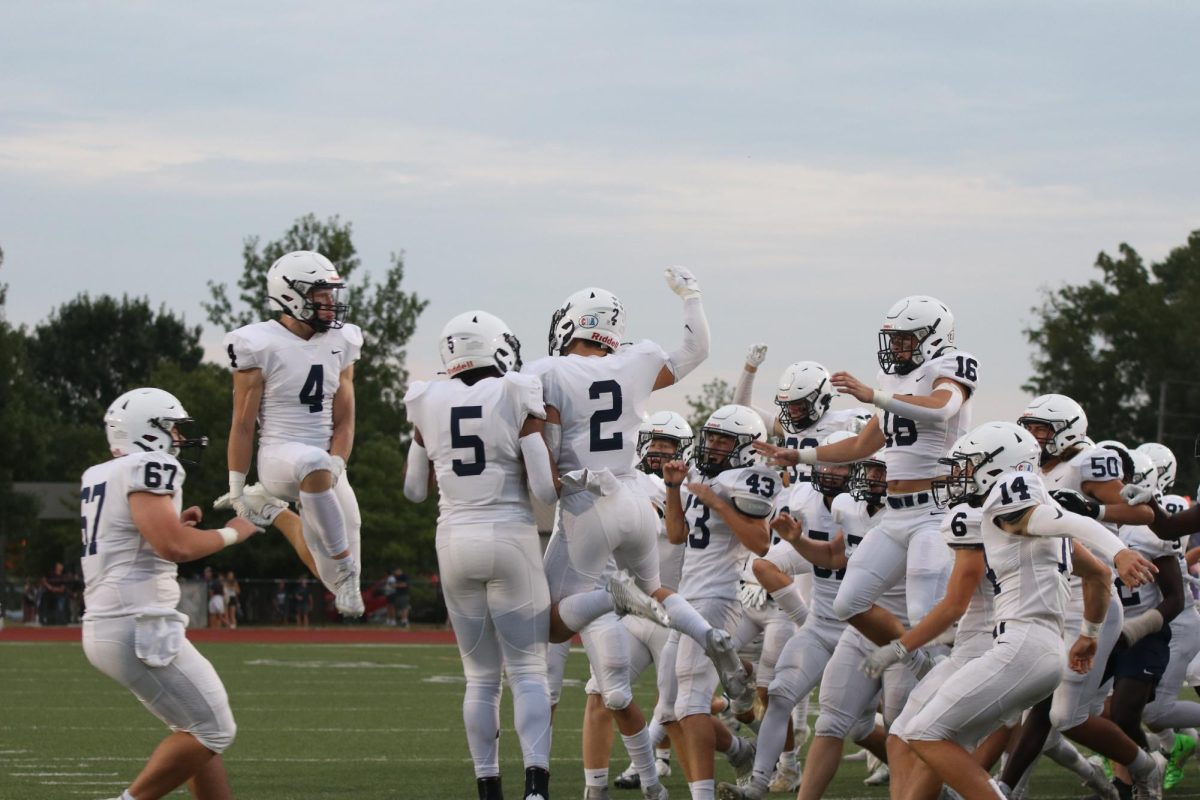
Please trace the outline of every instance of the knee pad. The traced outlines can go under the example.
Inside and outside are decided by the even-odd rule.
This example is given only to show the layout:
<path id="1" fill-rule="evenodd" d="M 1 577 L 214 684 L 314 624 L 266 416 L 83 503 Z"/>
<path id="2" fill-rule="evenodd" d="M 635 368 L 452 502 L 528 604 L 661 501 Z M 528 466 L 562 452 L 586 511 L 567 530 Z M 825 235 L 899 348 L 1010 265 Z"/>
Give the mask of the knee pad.
<path id="1" fill-rule="evenodd" d="M 861 599 L 851 592 L 839 591 L 834 600 L 831 609 L 836 619 L 844 622 L 870 609 L 873 603 Z"/>
<path id="2" fill-rule="evenodd" d="M 858 720 L 839 710 L 823 708 L 816 721 L 814 728 L 814 735 L 820 737 L 830 737 L 841 740 L 846 738 L 856 727 Z M 871 719 L 871 729 L 875 720 Z M 866 734 L 861 734 L 860 738 Z"/>
<path id="3" fill-rule="evenodd" d="M 316 447 L 306 448 L 296 461 L 295 466 L 297 477 L 301 481 L 311 473 L 317 471 L 332 471 L 333 467 L 331 457 L 328 453 Z"/>
<path id="4" fill-rule="evenodd" d="M 602 696 L 605 707 L 613 711 L 620 711 L 628 707 L 632 702 L 633 698 L 631 688 L 626 685 L 606 690 Z"/>
<path id="5" fill-rule="evenodd" d="M 219 717 L 199 726 L 189 732 L 205 747 L 219 756 L 232 745 L 236 735 L 237 726 L 231 714 L 225 714 L 223 720 Z"/>

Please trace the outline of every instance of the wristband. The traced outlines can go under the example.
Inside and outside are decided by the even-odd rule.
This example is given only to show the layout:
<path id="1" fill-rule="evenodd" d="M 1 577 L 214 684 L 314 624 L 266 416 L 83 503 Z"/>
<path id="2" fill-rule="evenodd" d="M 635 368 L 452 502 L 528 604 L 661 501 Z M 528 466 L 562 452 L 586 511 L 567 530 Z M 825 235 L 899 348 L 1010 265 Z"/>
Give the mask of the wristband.
<path id="1" fill-rule="evenodd" d="M 885 408 L 887 404 L 894 398 L 892 393 L 877 389 L 873 391 L 872 404 L 880 408 Z"/>
<path id="2" fill-rule="evenodd" d="M 1099 504 L 1098 509 L 1097 515 L 1095 519 L 1098 521 L 1103 521 L 1105 517 L 1105 512 L 1106 506 L 1103 504 Z"/>
<path id="3" fill-rule="evenodd" d="M 230 469 L 229 474 L 228 483 L 231 496 L 236 498 L 243 495 L 246 482 L 246 473 Z"/>
<path id="4" fill-rule="evenodd" d="M 682 482 L 672 482 L 664 480 L 664 485 L 669 488 L 678 488 L 682 486 Z"/>
<path id="5" fill-rule="evenodd" d="M 811 447 L 798 449 L 798 463 L 802 464 L 813 465 L 818 461 L 816 452 L 817 448 Z"/>
<path id="6" fill-rule="evenodd" d="M 1093 639 L 1097 639 L 1102 629 L 1103 623 L 1092 622 L 1084 619 L 1079 636 Z"/>
<path id="7" fill-rule="evenodd" d="M 223 547 L 227 547 L 237 543 L 239 534 L 235 529 L 228 527 L 224 527 L 215 531 L 217 533 L 221 536 L 224 542 Z"/>

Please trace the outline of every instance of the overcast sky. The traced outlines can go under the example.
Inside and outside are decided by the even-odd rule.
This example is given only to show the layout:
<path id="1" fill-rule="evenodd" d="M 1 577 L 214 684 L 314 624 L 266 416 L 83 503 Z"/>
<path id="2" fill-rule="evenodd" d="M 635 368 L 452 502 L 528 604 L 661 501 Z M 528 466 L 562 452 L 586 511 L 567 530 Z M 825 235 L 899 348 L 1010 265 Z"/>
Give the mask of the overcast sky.
<path id="1" fill-rule="evenodd" d="M 409 352 L 413 375 L 426 378 L 438 368 L 435 339 L 444 321 L 461 310 L 482 307 L 506 319 L 525 343 L 526 359 L 543 353 L 550 313 L 568 293 L 590 284 L 616 291 L 629 310 L 629 336 L 676 345 L 680 305 L 661 279 L 666 264 L 690 265 L 702 283 L 714 340 L 712 358 L 681 386 L 663 393 L 659 405 L 676 407 L 712 375 L 735 378 L 747 344 L 761 340 L 772 346 L 755 399 L 768 402 L 775 377 L 791 360 L 814 359 L 873 381 L 877 327 L 887 306 L 906 293 L 935 294 L 957 314 L 959 344 L 981 361 L 976 420 L 1014 417 L 1023 405 L 1030 351 L 1022 334 L 1041 288 L 1090 279 L 1096 254 L 1126 241 L 1157 260 L 1200 225 L 1197 154 L 1200 11 L 1191 3 L 1035 3 L 557 2 L 7 3 L 0 5 L 0 231 L 11 321 L 33 324 L 79 292 L 145 295 L 201 323 L 206 280 L 236 281 L 243 236 L 277 237 L 302 213 L 349 218 L 366 269 L 381 272 L 392 250 L 406 251 L 408 287 L 431 301 Z M 214 354 L 222 332 L 206 328 L 205 344 Z"/>

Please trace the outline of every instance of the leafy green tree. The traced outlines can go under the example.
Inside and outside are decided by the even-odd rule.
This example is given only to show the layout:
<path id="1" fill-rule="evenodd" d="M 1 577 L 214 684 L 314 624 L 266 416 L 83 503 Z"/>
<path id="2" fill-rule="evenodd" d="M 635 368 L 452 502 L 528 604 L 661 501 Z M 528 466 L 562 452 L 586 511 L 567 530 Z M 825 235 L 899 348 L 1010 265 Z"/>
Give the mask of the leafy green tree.
<path id="1" fill-rule="evenodd" d="M 1103 252 L 1095 260 L 1100 277 L 1083 284 L 1045 290 L 1042 305 L 1033 309 L 1034 322 L 1025 333 L 1033 348 L 1033 374 L 1024 388 L 1032 393 L 1060 392 L 1078 400 L 1089 416 L 1089 433 L 1094 440 L 1115 439 L 1134 445 L 1160 438 L 1179 458 L 1178 492 L 1190 494 L 1200 474 L 1191 453 L 1200 425 L 1200 384 L 1191 369 L 1200 329 L 1200 231 L 1191 232 L 1185 245 L 1173 249 L 1163 261 L 1147 265 L 1131 245 L 1121 244 L 1115 257 Z"/>
<path id="2" fill-rule="evenodd" d="M 66 421 L 96 425 L 110 402 L 126 390 L 145 384 L 155 368 L 163 361 L 179 364 L 185 370 L 198 367 L 203 355 L 200 342 L 201 327 L 189 327 L 182 317 L 164 308 L 154 311 L 146 298 L 116 298 L 106 295 L 95 298 L 82 294 L 53 311 L 47 320 L 36 327 L 29 342 L 29 359 L 39 383 L 48 390 Z"/>
<path id="3" fill-rule="evenodd" d="M 688 419 L 694 433 L 698 435 L 701 428 L 711 414 L 720 407 L 732 403 L 734 392 L 734 387 L 722 378 L 716 377 L 701 386 L 700 394 L 696 396 L 688 395 L 686 401 L 690 408 Z"/>

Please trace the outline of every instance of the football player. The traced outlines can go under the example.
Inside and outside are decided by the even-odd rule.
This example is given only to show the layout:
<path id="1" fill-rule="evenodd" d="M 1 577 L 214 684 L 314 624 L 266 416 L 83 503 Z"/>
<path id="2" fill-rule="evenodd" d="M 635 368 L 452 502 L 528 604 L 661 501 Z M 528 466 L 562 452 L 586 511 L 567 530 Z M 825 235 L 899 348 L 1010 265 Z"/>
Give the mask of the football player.
<path id="1" fill-rule="evenodd" d="M 82 561 L 85 607 L 82 635 L 84 653 L 94 667 L 131 691 L 150 712 L 173 731 L 156 747 L 147 764 L 118 800 L 158 800 L 186 783 L 193 796 L 203 798 L 232 798 L 221 754 L 233 743 L 236 727 L 224 687 L 213 667 L 185 637 L 187 617 L 176 610 L 180 596 L 176 564 L 194 560 L 245 540 L 258 530 L 253 524 L 236 517 L 221 529 L 198 529 L 203 514 L 197 506 L 182 510 L 182 488 L 187 474 L 178 457 L 184 449 L 205 446 L 206 437 L 185 438 L 181 428 L 192 421 L 177 398 L 158 388 L 141 388 L 121 394 L 106 411 L 104 422 L 112 459 L 88 468 L 82 476 L 81 505 Z"/>
<path id="2" fill-rule="evenodd" d="M 673 461 L 663 467 L 664 484 L 667 488 L 666 523 L 669 541 L 687 546 L 680 591 L 715 630 L 732 631 L 739 620 L 738 583 L 739 567 L 746 549 L 761 555 L 767 552 L 770 540 L 767 520 L 774 508 L 774 499 L 781 486 L 779 476 L 759 463 L 752 445 L 767 435 L 759 415 L 745 406 L 727 405 L 715 410 L 703 426 L 695 450 L 695 476 L 684 461 Z M 676 662 L 678 685 L 675 710 L 682 730 L 690 792 L 693 800 L 715 800 L 714 757 L 718 743 L 710 716 L 712 698 L 718 682 L 718 672 L 700 644 L 690 636 L 679 641 Z M 754 747 L 733 736 L 729 757 L 740 775 L 748 772 L 754 758 Z"/>
<path id="3" fill-rule="evenodd" d="M 313 556 L 320 579 L 334 595 L 338 611 L 347 616 L 362 616 L 364 608 L 359 586 L 361 521 L 356 499 L 345 472 L 354 437 L 354 366 L 364 341 L 359 327 L 346 323 L 345 283 L 329 260 L 317 252 L 299 251 L 283 255 L 267 272 L 267 296 L 280 315 L 274 319 L 245 326 L 227 334 L 224 343 L 233 376 L 233 415 L 228 444 L 229 501 L 241 517 L 251 514 L 243 496 L 251 460 L 255 422 L 259 426 L 258 479 L 269 494 L 289 502 L 299 502 L 304 540 Z"/>
<path id="4" fill-rule="evenodd" d="M 981 526 L 986 556 L 1000 591 L 995 596 L 996 641 L 990 650 L 957 670 L 907 723 L 892 730 L 953 789 L 969 800 L 1006 796 L 999 785 L 967 752 L 1003 720 L 1011 719 L 1054 691 L 1068 662 L 1063 620 L 1068 593 L 1066 574 L 1071 568 L 1067 537 L 1078 538 L 1113 564 L 1127 585 L 1140 586 L 1153 577 L 1154 566 L 1092 520 L 1063 511 L 1051 498 L 1036 472 L 1041 447 L 1029 432 L 1013 423 L 987 423 L 968 434 L 954 451 L 952 475 L 955 497 L 982 496 Z M 1140 753 L 1135 762 L 1141 793 L 1161 779 L 1163 761 Z M 1094 654 L 1093 629 L 1073 657 L 1089 658 Z"/>
<path id="5" fill-rule="evenodd" d="M 548 800 L 551 715 L 546 675 L 546 653 L 549 631 L 549 591 L 541 563 L 539 541 L 529 497 L 531 492 L 547 505 L 556 501 L 556 474 L 542 435 L 545 416 L 541 384 L 535 377 L 520 374 L 520 344 L 502 320 L 484 311 L 470 311 L 452 318 L 441 331 L 440 353 L 449 381 L 413 381 L 403 401 L 414 429 L 404 486 L 408 500 L 423 502 L 432 476 L 440 493 L 436 541 L 439 572 L 466 679 L 463 716 L 481 800 L 501 800 L 498 746 L 502 670 L 512 688 L 515 724 L 525 760 L 525 800 Z"/>
<path id="6" fill-rule="evenodd" d="M 611 556 L 633 579 L 619 590 L 632 607 L 699 640 L 722 666 L 722 678 L 745 692 L 746 679 L 726 633 L 714 629 L 685 599 L 661 587 L 655 517 L 651 505 L 633 491 L 637 434 L 651 393 L 683 379 L 708 356 L 709 334 L 696 278 L 683 267 L 666 269 L 667 285 L 683 300 L 684 336 L 682 345 L 669 354 L 651 340 L 624 345 L 625 310 L 614 294 L 599 288 L 584 289 L 567 298 L 551 319 L 550 357 L 529 364 L 525 370 L 542 380 L 547 412 L 546 436 L 551 453 L 563 475 L 557 528 L 543 559 L 551 582 L 551 641 L 562 641 L 600 615 L 613 610 L 614 599 L 594 589 Z M 640 776 L 643 794 L 654 799 L 666 793 L 657 778 L 647 725 L 627 690 L 628 653 L 598 653 L 585 636 L 585 647 L 608 708 L 612 710 Z M 561 684 L 561 669 L 552 669 L 551 697 L 556 697 Z"/>
<path id="7" fill-rule="evenodd" d="M 950 552 L 938 534 L 942 512 L 934 505 L 930 487 L 940 470 L 937 462 L 969 425 L 971 398 L 978 384 L 978 360 L 955 346 L 954 316 L 943 303 L 926 295 L 902 298 L 888 312 L 879 332 L 880 389 L 873 388 L 845 372 L 834 373 L 830 381 L 837 390 L 878 407 L 880 413 L 855 438 L 829 445 L 792 449 L 763 444 L 758 447 L 780 464 L 848 463 L 861 460 L 883 448 L 888 477 L 888 509 L 848 570 L 832 609 L 838 619 L 849 621 L 879 646 L 901 636 L 905 630 L 895 616 L 874 604 L 884 591 L 902 578 L 906 581 L 906 602 L 909 620 L 916 625 L 940 598 L 951 563 Z"/>

